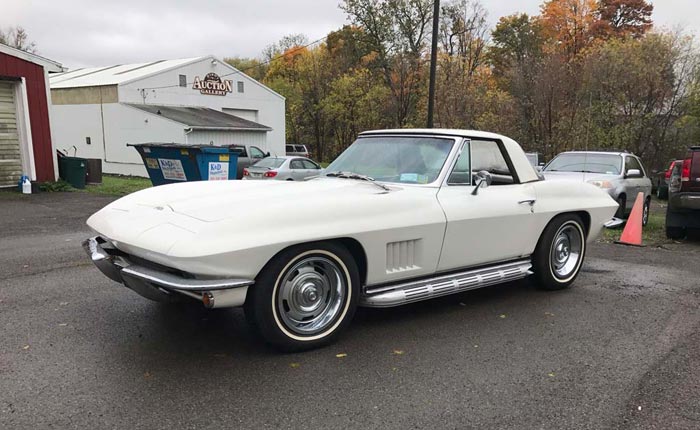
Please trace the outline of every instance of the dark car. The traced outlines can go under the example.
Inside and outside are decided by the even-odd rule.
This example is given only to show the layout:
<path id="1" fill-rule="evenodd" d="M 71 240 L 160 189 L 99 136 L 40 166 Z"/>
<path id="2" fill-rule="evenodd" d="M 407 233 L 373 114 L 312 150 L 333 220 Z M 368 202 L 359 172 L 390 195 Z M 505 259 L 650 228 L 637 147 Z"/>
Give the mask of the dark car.
<path id="1" fill-rule="evenodd" d="M 680 239 L 686 236 L 688 229 L 700 229 L 700 146 L 692 146 L 681 163 L 675 163 L 669 182 L 669 202 L 667 207 L 666 224 L 666 234 L 669 239 Z"/>
<path id="2" fill-rule="evenodd" d="M 665 200 L 668 199 L 669 188 L 669 184 L 674 167 L 677 164 L 682 164 L 683 160 L 675 160 L 670 162 L 668 169 L 664 171 L 660 171 L 656 173 L 655 182 L 655 189 L 657 197 L 661 200 Z"/>

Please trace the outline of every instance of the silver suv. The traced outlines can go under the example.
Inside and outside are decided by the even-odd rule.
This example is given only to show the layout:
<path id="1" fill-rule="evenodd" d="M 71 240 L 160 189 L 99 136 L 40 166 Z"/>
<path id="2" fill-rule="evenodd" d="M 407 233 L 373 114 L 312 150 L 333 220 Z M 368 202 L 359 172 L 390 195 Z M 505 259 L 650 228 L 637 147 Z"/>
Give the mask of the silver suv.
<path id="1" fill-rule="evenodd" d="M 644 203 L 643 222 L 645 226 L 648 220 L 652 185 L 639 158 L 633 154 L 624 152 L 595 152 L 573 151 L 559 154 L 541 170 L 546 180 L 552 180 L 567 179 L 588 182 L 608 192 L 611 197 L 617 201 L 620 206 L 615 216 L 619 218 L 626 218 L 630 213 L 637 195 L 640 192 L 644 193 Z"/>

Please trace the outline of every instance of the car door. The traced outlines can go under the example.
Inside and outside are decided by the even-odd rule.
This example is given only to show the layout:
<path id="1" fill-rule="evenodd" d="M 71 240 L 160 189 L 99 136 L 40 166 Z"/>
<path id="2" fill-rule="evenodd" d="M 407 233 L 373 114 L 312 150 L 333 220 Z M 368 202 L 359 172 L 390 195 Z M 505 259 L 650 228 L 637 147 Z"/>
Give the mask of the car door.
<path id="1" fill-rule="evenodd" d="M 536 202 L 535 190 L 531 184 L 520 184 L 502 143 L 498 141 L 478 139 L 464 142 L 459 156 L 445 182 L 438 191 L 438 200 L 445 213 L 447 221 L 446 232 L 437 270 L 443 271 L 492 263 L 512 259 L 526 255 L 532 247 L 532 240 L 536 241 L 534 209 Z M 478 189 L 475 194 L 475 174 L 485 169 L 492 175 L 493 181 L 490 186 Z"/>
<path id="2" fill-rule="evenodd" d="M 631 210 L 639 192 L 643 192 L 645 197 L 650 194 L 649 184 L 648 178 L 645 177 L 644 171 L 639 160 L 633 156 L 629 155 L 625 157 L 625 180 L 627 191 L 627 199 L 626 204 L 627 208 Z M 640 170 L 640 175 L 629 175 L 629 170 Z"/>
<path id="3" fill-rule="evenodd" d="M 321 167 L 312 161 L 307 159 L 302 159 L 302 163 L 304 166 L 305 174 L 304 179 L 312 177 L 319 176 L 320 175 Z"/>
<path id="4" fill-rule="evenodd" d="M 305 176 L 305 172 L 302 160 L 297 158 L 298 159 L 292 159 L 289 164 L 291 173 L 290 175 L 292 179 L 297 180 L 303 180 Z"/>

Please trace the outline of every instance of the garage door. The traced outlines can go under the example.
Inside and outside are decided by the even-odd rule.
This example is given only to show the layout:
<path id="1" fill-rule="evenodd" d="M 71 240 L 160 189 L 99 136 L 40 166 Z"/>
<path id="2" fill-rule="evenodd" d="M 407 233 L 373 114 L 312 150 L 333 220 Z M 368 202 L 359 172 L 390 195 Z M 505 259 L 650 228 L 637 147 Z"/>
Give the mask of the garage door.
<path id="1" fill-rule="evenodd" d="M 17 128 L 16 106 L 15 99 L 15 90 L 13 82 L 0 81 L 0 187 L 12 186 L 16 186 L 22 173 L 20 155 L 19 138 Z"/>

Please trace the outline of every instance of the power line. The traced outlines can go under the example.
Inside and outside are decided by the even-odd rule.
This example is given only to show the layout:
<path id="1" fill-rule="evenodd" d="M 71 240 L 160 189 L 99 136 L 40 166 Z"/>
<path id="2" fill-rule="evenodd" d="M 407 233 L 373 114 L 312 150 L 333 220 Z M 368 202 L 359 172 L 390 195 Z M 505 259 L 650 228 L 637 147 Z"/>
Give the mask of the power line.
<path id="1" fill-rule="evenodd" d="M 286 55 L 292 54 L 300 50 L 304 49 L 321 42 L 325 40 L 329 36 L 324 36 L 305 45 L 294 48 L 270 59 L 242 69 L 238 69 L 234 71 L 220 76 L 220 77 L 224 77 L 231 76 L 238 74 L 269 64 L 278 59 L 282 58 Z M 164 86 L 154 87 L 139 88 L 140 91 L 153 90 L 171 88 L 182 87 L 178 84 Z M 194 83 L 194 81 L 186 83 L 186 87 Z"/>

